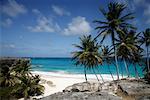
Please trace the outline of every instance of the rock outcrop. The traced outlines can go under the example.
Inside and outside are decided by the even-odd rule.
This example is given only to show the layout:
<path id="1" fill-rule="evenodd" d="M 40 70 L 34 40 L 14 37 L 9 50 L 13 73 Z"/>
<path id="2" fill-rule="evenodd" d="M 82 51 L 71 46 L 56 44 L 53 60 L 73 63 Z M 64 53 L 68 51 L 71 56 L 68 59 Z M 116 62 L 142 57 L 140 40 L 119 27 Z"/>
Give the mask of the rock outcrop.
<path id="1" fill-rule="evenodd" d="M 150 100 L 150 85 L 146 83 L 146 82 L 142 80 L 138 80 L 138 81 L 133 79 L 131 80 L 127 79 L 127 80 L 114 81 L 110 82 L 102 83 L 104 84 L 88 82 L 78 83 L 71 86 L 66 87 L 63 91 L 64 92 L 59 92 L 51 95 L 47 97 L 42 98 L 41 100 Z"/>
<path id="2" fill-rule="evenodd" d="M 53 94 L 50 96 L 44 98 L 41 100 L 121 100 L 121 97 L 115 96 L 106 92 L 58 92 L 60 93 Z"/>

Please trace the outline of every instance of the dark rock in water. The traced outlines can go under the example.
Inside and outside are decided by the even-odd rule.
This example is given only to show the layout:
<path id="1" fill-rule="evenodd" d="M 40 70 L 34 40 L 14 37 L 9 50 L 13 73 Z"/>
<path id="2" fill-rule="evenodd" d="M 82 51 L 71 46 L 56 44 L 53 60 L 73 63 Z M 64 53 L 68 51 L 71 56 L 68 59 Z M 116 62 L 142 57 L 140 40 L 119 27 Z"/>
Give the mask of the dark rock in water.
<path id="1" fill-rule="evenodd" d="M 53 95 L 40 99 L 43 100 L 122 100 L 121 97 L 115 96 L 106 92 L 58 92 L 60 93 L 52 94 Z"/>

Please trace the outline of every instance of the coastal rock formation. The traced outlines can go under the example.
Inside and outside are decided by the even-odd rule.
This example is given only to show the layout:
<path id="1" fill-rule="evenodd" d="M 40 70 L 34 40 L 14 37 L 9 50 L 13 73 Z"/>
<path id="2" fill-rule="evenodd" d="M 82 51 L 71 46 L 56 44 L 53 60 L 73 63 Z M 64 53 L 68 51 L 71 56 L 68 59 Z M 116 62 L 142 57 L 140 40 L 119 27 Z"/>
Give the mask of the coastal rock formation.
<path id="1" fill-rule="evenodd" d="M 40 100 L 122 100 L 121 97 L 115 96 L 106 92 L 58 92 L 60 93 L 56 93 L 42 99 Z"/>
<path id="2" fill-rule="evenodd" d="M 150 84 L 147 84 L 145 81 L 141 80 L 136 81 L 138 80 L 123 80 L 119 82 L 118 83 L 118 93 L 119 95 L 122 91 L 122 95 L 121 96 L 127 97 L 127 96 L 133 99 L 138 100 L 150 100 Z"/>
<path id="3" fill-rule="evenodd" d="M 114 81 L 110 82 L 106 82 L 102 84 L 98 83 L 86 82 L 74 84 L 74 85 L 66 87 L 63 91 L 64 92 L 59 92 L 51 95 L 47 97 L 45 97 L 39 100 L 150 100 L 150 85 L 148 84 L 144 81 L 142 79 L 137 81 L 138 80 L 130 79 L 126 79 L 124 80 Z"/>
<path id="4" fill-rule="evenodd" d="M 63 91 L 64 92 L 95 92 L 101 90 L 101 86 L 100 83 L 94 83 L 88 82 L 84 82 L 82 83 L 78 83 L 71 86 L 66 87 Z"/>

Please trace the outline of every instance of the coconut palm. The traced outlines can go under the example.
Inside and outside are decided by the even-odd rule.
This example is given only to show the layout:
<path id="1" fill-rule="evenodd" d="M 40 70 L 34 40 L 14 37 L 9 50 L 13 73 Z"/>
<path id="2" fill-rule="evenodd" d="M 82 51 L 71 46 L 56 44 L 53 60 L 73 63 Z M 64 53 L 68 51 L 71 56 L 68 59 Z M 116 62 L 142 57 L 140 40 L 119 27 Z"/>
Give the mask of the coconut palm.
<path id="1" fill-rule="evenodd" d="M 129 72 L 128 66 L 126 61 L 130 59 L 131 56 L 132 58 L 133 54 L 133 53 L 137 53 L 140 48 L 140 46 L 138 44 L 138 37 L 140 33 L 138 34 L 136 34 L 136 32 L 132 30 L 130 31 L 129 31 L 125 29 L 121 31 L 120 32 L 120 33 L 118 37 L 119 38 L 114 40 L 116 40 L 116 44 L 115 44 L 117 48 L 117 54 L 119 58 L 120 56 L 123 61 L 126 69 L 126 71 L 129 78 L 130 73 Z"/>
<path id="2" fill-rule="evenodd" d="M 113 74 L 112 73 L 110 69 L 111 59 L 113 53 L 111 48 L 110 50 L 108 46 L 103 46 L 102 51 L 102 57 L 106 62 L 108 67 L 109 73 L 110 73 L 113 80 L 114 80 Z"/>
<path id="3" fill-rule="evenodd" d="M 142 51 L 143 53 L 143 49 L 140 48 L 140 50 L 139 48 L 137 52 L 133 52 L 133 54 L 130 59 L 131 61 L 131 63 L 133 63 L 134 68 L 136 76 L 136 78 L 139 78 L 140 77 L 138 72 L 137 69 L 137 65 L 143 65 L 143 61 L 144 62 L 142 58 L 143 58 Z"/>
<path id="4" fill-rule="evenodd" d="M 146 59 L 147 65 L 146 63 L 148 71 L 150 71 L 149 58 L 149 54 L 150 40 L 150 28 L 148 28 L 143 32 L 143 36 L 141 36 L 141 40 L 140 40 L 142 44 L 145 44 L 146 49 L 147 47 L 146 51 L 147 61 Z"/>
<path id="5" fill-rule="evenodd" d="M 135 29 L 136 28 L 131 25 L 132 24 L 127 23 L 127 21 L 132 19 L 135 18 L 131 15 L 134 13 L 130 13 L 123 15 L 122 15 L 126 8 L 127 7 L 123 4 L 117 3 L 109 3 L 108 6 L 108 11 L 103 10 L 105 9 L 100 9 L 101 12 L 104 16 L 106 20 L 106 21 L 95 20 L 94 22 L 98 24 L 98 26 L 94 29 L 98 30 L 98 34 L 96 38 L 95 39 L 100 36 L 102 35 L 103 37 L 101 41 L 102 43 L 103 41 L 106 37 L 106 36 L 111 35 L 112 44 L 114 47 L 114 55 L 117 69 L 117 75 L 119 80 L 119 71 L 117 58 L 116 51 L 114 44 L 115 44 L 115 38 L 117 31 L 117 30 L 121 30 L 125 28 L 131 28 Z"/>
<path id="6" fill-rule="evenodd" d="M 74 46 L 78 49 L 80 50 L 73 52 L 73 60 L 75 60 L 75 64 L 78 65 L 83 65 L 84 67 L 85 79 L 87 83 L 87 81 L 86 70 L 88 69 L 92 69 L 95 73 L 94 69 L 96 66 L 97 68 L 99 64 L 102 64 L 102 60 L 100 55 L 98 51 L 100 46 L 97 42 L 92 39 L 91 35 L 87 36 L 84 35 L 84 36 L 80 38 L 80 45 L 75 44 Z M 97 75 L 95 74 L 97 78 L 98 79 Z"/>

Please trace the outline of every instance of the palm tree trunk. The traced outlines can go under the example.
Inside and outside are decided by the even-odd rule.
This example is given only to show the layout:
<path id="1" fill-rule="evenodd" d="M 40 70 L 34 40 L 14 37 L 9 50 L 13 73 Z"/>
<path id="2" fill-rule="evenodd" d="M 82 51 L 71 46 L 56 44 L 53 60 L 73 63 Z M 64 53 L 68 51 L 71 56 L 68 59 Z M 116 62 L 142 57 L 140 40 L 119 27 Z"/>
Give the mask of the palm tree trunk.
<path id="1" fill-rule="evenodd" d="M 136 74 L 136 78 L 139 78 L 138 72 L 136 66 L 136 64 L 134 64 L 134 69 Z"/>
<path id="2" fill-rule="evenodd" d="M 104 83 L 104 81 L 103 77 L 102 77 L 100 72 L 98 68 L 98 71 L 103 83 Z"/>
<path id="3" fill-rule="evenodd" d="M 128 76 L 129 78 L 129 72 L 127 64 L 125 58 L 123 58 L 124 63 L 126 70 Z"/>
<path id="4" fill-rule="evenodd" d="M 111 72 L 109 64 L 107 62 L 108 69 L 110 73 L 113 80 L 114 82 L 114 78 L 112 72 Z"/>
<path id="5" fill-rule="evenodd" d="M 147 61 L 148 73 L 150 71 L 149 62 L 149 56 L 148 51 L 149 53 L 148 49 L 148 45 L 147 47 Z"/>
<path id="6" fill-rule="evenodd" d="M 114 30 L 112 30 L 112 43 L 114 47 L 113 46 L 114 50 L 114 55 L 115 63 L 116 67 L 115 65 L 117 73 L 117 78 L 119 81 L 119 69 L 118 64 L 117 53 L 116 55 L 117 51 L 116 53 L 115 41 L 115 37 Z"/>
<path id="7" fill-rule="evenodd" d="M 117 57 L 116 52 L 116 50 L 114 46 L 115 58 L 116 65 L 117 73 L 117 78 L 119 81 L 119 70 Z"/>
<path id="8" fill-rule="evenodd" d="M 99 81 L 99 79 L 94 69 L 92 68 L 93 71 L 98 81 Z"/>
<path id="9" fill-rule="evenodd" d="M 121 65 L 120 69 L 121 67 L 121 73 L 123 79 L 123 67 Z"/>
<path id="10" fill-rule="evenodd" d="M 84 65 L 84 69 L 85 79 L 87 83 L 87 81 L 86 71 L 86 67 Z"/>

